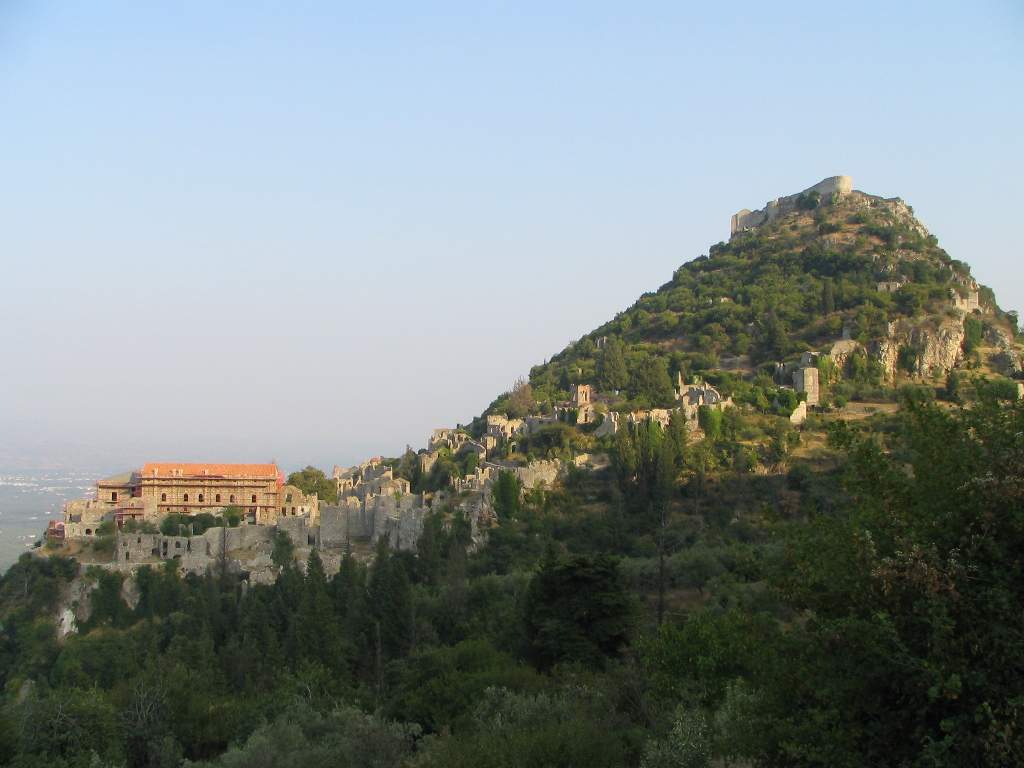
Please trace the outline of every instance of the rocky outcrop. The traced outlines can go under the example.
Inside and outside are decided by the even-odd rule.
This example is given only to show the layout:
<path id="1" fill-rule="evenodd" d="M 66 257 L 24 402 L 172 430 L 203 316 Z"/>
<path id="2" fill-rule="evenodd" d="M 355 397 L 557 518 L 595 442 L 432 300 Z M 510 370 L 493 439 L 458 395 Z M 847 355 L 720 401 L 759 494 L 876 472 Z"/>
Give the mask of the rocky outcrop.
<path id="1" fill-rule="evenodd" d="M 874 359 L 881 365 L 886 379 L 891 381 L 894 377 L 898 366 L 900 349 L 905 343 L 895 335 L 891 335 L 887 338 L 873 343 L 871 352 Z"/>
<path id="2" fill-rule="evenodd" d="M 95 579 L 79 573 L 64 587 L 58 601 L 56 619 L 57 617 L 58 637 L 62 639 L 68 635 L 76 631 L 79 624 L 88 621 L 91 615 L 91 606 L 90 595 L 95 586 Z"/>
<path id="3" fill-rule="evenodd" d="M 1013 377 L 1021 374 L 1024 370 L 1024 361 L 1022 361 L 1020 352 L 1015 348 L 1012 336 L 1004 329 L 992 326 L 987 326 L 985 332 L 985 340 L 998 350 L 991 360 L 1004 374 Z"/>
<path id="4" fill-rule="evenodd" d="M 845 371 L 850 358 L 857 350 L 862 349 L 862 345 L 858 342 L 851 339 L 843 339 L 834 343 L 829 354 L 837 371 Z"/>
<path id="5" fill-rule="evenodd" d="M 912 208 L 902 198 L 883 198 L 855 191 L 849 197 L 850 206 L 855 209 L 872 209 L 885 211 L 892 219 L 896 223 L 905 225 L 923 237 L 927 237 L 931 234 L 916 217 Z"/>
<path id="6" fill-rule="evenodd" d="M 872 344 L 871 354 L 881 365 L 888 380 L 894 379 L 901 355 L 907 351 L 913 356 L 911 373 L 917 377 L 944 376 L 955 367 L 962 357 L 962 347 L 965 333 L 962 319 L 947 318 L 935 323 L 916 323 L 906 320 L 890 323 L 888 337 Z"/>

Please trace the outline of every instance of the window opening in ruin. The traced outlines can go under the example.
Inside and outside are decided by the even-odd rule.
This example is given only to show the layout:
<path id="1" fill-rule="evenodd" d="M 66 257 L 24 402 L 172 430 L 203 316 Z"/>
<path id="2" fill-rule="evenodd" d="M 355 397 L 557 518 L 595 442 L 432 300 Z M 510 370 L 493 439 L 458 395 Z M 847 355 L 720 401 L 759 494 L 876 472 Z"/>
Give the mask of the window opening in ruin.
<path id="1" fill-rule="evenodd" d="M 202 503 L 203 501 L 204 503 L 204 494 L 199 494 L 198 497 L 198 502 Z"/>
<path id="2" fill-rule="evenodd" d="M 189 500 L 189 496 L 187 493 L 183 495 L 183 500 L 184 502 L 188 502 Z"/>

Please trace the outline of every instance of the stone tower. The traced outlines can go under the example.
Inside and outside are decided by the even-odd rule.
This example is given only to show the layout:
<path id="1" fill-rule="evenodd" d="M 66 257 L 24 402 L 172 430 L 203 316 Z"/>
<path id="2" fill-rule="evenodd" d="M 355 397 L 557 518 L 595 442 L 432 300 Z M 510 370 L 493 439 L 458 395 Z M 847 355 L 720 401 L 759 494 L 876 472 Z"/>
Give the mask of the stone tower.
<path id="1" fill-rule="evenodd" d="M 793 381 L 794 389 L 798 392 L 802 392 L 806 394 L 806 401 L 809 406 L 817 405 L 819 402 L 819 373 L 817 367 L 802 367 L 793 372 Z"/>

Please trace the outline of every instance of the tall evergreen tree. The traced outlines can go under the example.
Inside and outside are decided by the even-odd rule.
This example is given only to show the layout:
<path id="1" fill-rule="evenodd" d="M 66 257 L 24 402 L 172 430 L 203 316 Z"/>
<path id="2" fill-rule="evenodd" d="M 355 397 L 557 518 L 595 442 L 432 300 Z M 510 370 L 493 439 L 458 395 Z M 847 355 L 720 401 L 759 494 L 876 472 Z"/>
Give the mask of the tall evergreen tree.
<path id="1" fill-rule="evenodd" d="M 375 624 L 373 642 L 378 645 L 377 633 L 379 630 L 379 649 L 383 659 L 399 658 L 409 652 L 413 641 L 413 621 L 411 587 L 405 567 L 390 549 L 386 537 L 381 537 L 378 541 L 375 560 L 370 569 L 368 584 L 368 598 L 370 617 Z"/>
<path id="2" fill-rule="evenodd" d="M 633 622 L 633 607 L 614 560 L 606 556 L 577 556 L 566 559 L 548 558 L 531 581 L 525 600 L 524 610 L 526 635 L 529 639 L 529 656 L 539 669 L 547 669 L 560 662 L 575 662 L 594 667 L 602 667 L 606 659 L 617 655 L 626 644 Z"/>
<path id="3" fill-rule="evenodd" d="M 598 388 L 605 391 L 612 391 L 624 389 L 629 385 L 629 375 L 624 353 L 622 341 L 616 337 L 611 337 L 606 342 L 597 361 L 597 378 Z"/>

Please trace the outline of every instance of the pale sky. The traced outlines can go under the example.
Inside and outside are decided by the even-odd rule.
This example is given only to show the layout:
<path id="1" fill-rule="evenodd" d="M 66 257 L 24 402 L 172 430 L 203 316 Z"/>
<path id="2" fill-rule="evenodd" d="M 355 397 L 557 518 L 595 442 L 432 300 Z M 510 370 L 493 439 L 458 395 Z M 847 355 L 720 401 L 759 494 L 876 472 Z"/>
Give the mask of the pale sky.
<path id="1" fill-rule="evenodd" d="M 172 3 L 0 0 L 0 276 L 0 466 L 132 467 L 149 460 L 265 461 L 325 467 L 422 446 L 431 428 L 467 421 L 527 370 L 669 279 L 674 269 L 727 237 L 730 215 L 837 174 L 850 174 L 861 191 L 906 199 L 953 257 L 968 261 L 1006 309 L 1024 309 L 1020 224 L 1024 197 L 1024 12 L 1018 2 L 704 3 L 511 2 L 389 3 L 180 1 Z"/>

